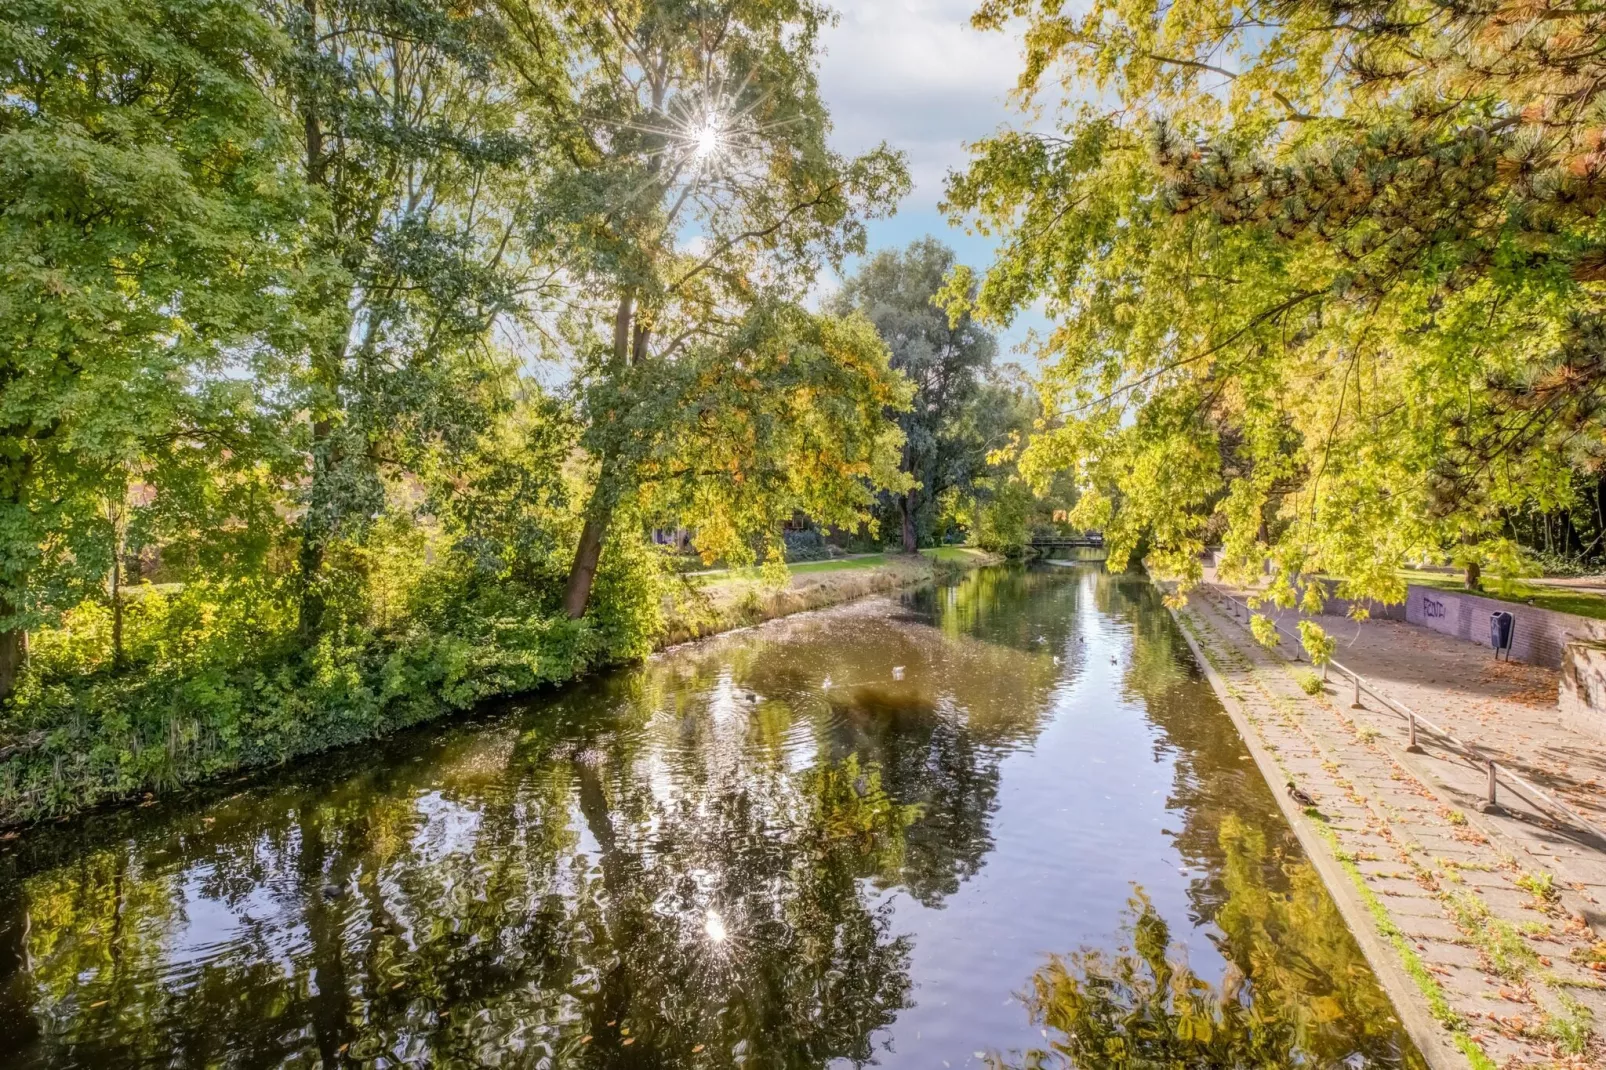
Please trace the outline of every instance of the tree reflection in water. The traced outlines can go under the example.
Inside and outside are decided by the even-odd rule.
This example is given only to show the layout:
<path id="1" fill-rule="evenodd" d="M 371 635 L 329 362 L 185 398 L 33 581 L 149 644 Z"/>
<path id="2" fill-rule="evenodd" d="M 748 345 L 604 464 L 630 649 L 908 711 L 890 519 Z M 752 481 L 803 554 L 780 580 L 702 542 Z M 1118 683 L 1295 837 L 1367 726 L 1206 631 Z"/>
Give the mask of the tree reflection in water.
<path id="1" fill-rule="evenodd" d="M 1171 942 L 1171 929 L 1140 888 L 1129 902 L 1126 943 L 1117 950 L 1088 949 L 1054 957 L 1033 976 L 1024 999 L 1033 1022 L 1045 1027 L 1046 1046 L 1022 1053 L 1018 1059 L 991 1058 L 994 1067 L 1198 1068 L 1205 1070 L 1239 1068 L 1427 1066 L 1414 1049 L 1402 1044 L 1399 1024 L 1312 866 L 1302 862 L 1287 867 L 1288 893 L 1274 892 L 1260 879 L 1265 861 L 1264 839 L 1230 818 L 1221 829 L 1229 893 L 1218 920 L 1225 934 L 1217 943 L 1228 964 L 1219 985 L 1196 976 Z"/>
<path id="2" fill-rule="evenodd" d="M 1211 940 L 1227 967 L 1216 985 L 1193 972 L 1183 949 L 1172 944 L 1172 929 L 1140 886 L 1129 901 L 1122 947 L 1051 955 L 1022 996 L 1032 1021 L 1043 1030 L 1046 1046 L 988 1060 L 995 1067 L 1197 1068 L 1203 1070 L 1292 1067 L 1427 1066 L 1409 1042 L 1343 919 L 1314 869 L 1301 855 L 1291 831 L 1271 807 L 1243 806 L 1245 794 L 1265 791 L 1227 717 L 1200 719 L 1197 689 L 1207 686 L 1182 652 L 1185 645 L 1169 614 L 1152 612 L 1159 595 L 1145 579 L 1100 574 L 1092 581 L 1099 611 L 1129 623 L 1132 648 L 1123 677 L 1126 693 L 1142 701 L 1175 769 L 1171 808 L 1186 815 L 1174 842 L 1200 875 L 1190 884 L 1190 926 L 1210 926 Z"/>
<path id="3" fill-rule="evenodd" d="M 1005 759 L 1031 748 L 1082 675 L 1089 599 L 1107 625 L 1130 633 L 1119 686 L 1154 730 L 1154 758 L 1174 770 L 1168 811 L 1182 814 L 1172 840 L 1191 868 L 1191 923 L 1214 932 L 1229 975 L 1216 989 L 1165 959 L 1170 937 L 1145 899 L 1135 899 L 1131 949 L 1056 958 L 1032 983 L 1031 1009 L 1045 1027 L 1131 1045 L 1135 1066 L 1152 1034 L 1195 1061 L 1249 1051 L 1271 1065 L 1341 1056 L 1346 1043 L 1388 1062 L 1388 1013 L 1341 924 L 1268 803 L 1235 739 L 1188 662 L 1152 588 L 1117 577 L 994 569 L 912 595 L 894 609 L 875 601 L 694 646 L 509 711 L 419 733 L 154 811 L 128 810 L 29 835 L 0 860 L 0 1047 L 17 1067 L 72 1065 L 819 1066 L 896 1059 L 892 1026 L 915 997 L 913 912 L 944 906 L 993 859 Z M 1082 1057 L 1062 1046 L 1020 1056 L 1041 1061 Z"/>

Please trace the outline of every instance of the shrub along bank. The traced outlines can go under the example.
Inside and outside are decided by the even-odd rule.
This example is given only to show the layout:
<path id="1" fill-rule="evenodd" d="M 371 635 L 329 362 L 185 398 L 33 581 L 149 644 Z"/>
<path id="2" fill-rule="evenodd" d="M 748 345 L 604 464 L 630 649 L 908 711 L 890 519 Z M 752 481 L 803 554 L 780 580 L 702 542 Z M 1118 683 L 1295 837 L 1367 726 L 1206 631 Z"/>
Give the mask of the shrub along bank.
<path id="1" fill-rule="evenodd" d="M 989 554 L 940 561 L 891 555 L 868 568 L 809 570 L 778 586 L 740 575 L 666 580 L 651 548 L 620 548 L 597 578 L 597 598 L 586 618 L 571 620 L 549 600 L 518 585 L 436 576 L 405 599 L 413 614 L 388 626 L 368 620 L 330 628 L 309 645 L 301 645 L 284 595 L 269 583 L 193 584 L 142 588 L 123 611 L 121 664 L 105 656 L 114 623 L 105 608 L 87 604 L 60 630 L 41 633 L 34 644 L 32 670 L 0 723 L 0 825 L 21 823 L 351 744 L 466 709 L 477 703 L 572 681 L 587 672 L 637 659 L 661 646 L 932 579 L 934 575 L 996 562 Z"/>

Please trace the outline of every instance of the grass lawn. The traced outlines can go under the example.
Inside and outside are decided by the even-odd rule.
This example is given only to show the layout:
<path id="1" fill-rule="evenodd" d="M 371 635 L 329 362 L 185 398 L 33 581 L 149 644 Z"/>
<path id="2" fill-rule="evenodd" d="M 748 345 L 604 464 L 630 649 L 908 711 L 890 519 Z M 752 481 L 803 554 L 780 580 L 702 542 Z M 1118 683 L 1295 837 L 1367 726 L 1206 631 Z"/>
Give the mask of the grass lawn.
<path id="1" fill-rule="evenodd" d="M 1606 597 L 1591 592 L 1570 590 L 1534 584 L 1521 580 L 1505 581 L 1490 579 L 1485 581 L 1484 590 L 1477 592 L 1487 597 L 1520 604 L 1531 602 L 1537 607 L 1606 621 Z M 1406 570 L 1401 573 L 1407 582 L 1449 591 L 1466 593 L 1461 577 L 1454 575 Z"/>
<path id="2" fill-rule="evenodd" d="M 926 549 L 919 551 L 924 555 L 937 561 L 950 562 L 963 562 L 971 560 L 979 556 L 986 556 L 984 551 L 962 546 L 944 546 Z"/>
<path id="3" fill-rule="evenodd" d="M 887 554 L 871 554 L 864 556 L 793 564 L 788 566 L 790 572 L 795 575 L 851 569 L 872 568 L 887 564 Z"/>
<path id="4" fill-rule="evenodd" d="M 869 569 L 884 566 L 896 560 L 905 559 L 902 554 L 873 553 L 864 555 L 790 564 L 787 569 L 794 575 L 802 575 L 849 570 Z M 922 550 L 921 554 L 931 560 L 942 562 L 970 562 L 979 557 L 987 556 L 985 552 L 971 548 L 954 546 L 946 546 Z M 705 573 L 707 583 L 731 582 L 728 573 L 722 570 Z"/>

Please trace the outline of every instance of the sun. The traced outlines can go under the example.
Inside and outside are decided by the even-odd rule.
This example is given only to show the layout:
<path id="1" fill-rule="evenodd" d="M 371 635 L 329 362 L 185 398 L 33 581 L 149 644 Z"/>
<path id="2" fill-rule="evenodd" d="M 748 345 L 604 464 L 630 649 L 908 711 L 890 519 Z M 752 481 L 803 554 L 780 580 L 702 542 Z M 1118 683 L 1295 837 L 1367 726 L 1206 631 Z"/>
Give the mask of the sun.
<path id="1" fill-rule="evenodd" d="M 723 150 L 724 140 L 724 133 L 722 125 L 716 115 L 708 115 L 692 135 L 693 155 L 697 161 L 705 163 L 716 157 Z"/>

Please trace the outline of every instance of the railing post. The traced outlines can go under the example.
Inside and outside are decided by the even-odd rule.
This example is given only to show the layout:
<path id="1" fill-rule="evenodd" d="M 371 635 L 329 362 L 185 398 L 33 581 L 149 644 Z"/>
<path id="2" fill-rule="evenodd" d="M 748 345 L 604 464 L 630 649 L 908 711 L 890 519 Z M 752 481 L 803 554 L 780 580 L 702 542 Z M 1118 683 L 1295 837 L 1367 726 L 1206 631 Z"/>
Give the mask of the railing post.
<path id="1" fill-rule="evenodd" d="M 1361 681 L 1358 674 L 1352 674 L 1354 686 L 1354 698 L 1350 709 L 1363 709 L 1365 708 L 1361 700 Z"/>
<path id="2" fill-rule="evenodd" d="M 1423 753 L 1423 748 L 1419 745 L 1417 733 L 1417 725 L 1414 713 L 1407 713 L 1408 722 L 1408 744 L 1406 748 L 1407 752 L 1412 753 Z"/>
<path id="3" fill-rule="evenodd" d="M 1480 809 L 1485 813 L 1498 813 L 1501 809 L 1497 800 L 1497 768 L 1494 761 L 1490 760 L 1486 762 L 1487 772 L 1487 780 L 1486 799 Z"/>

